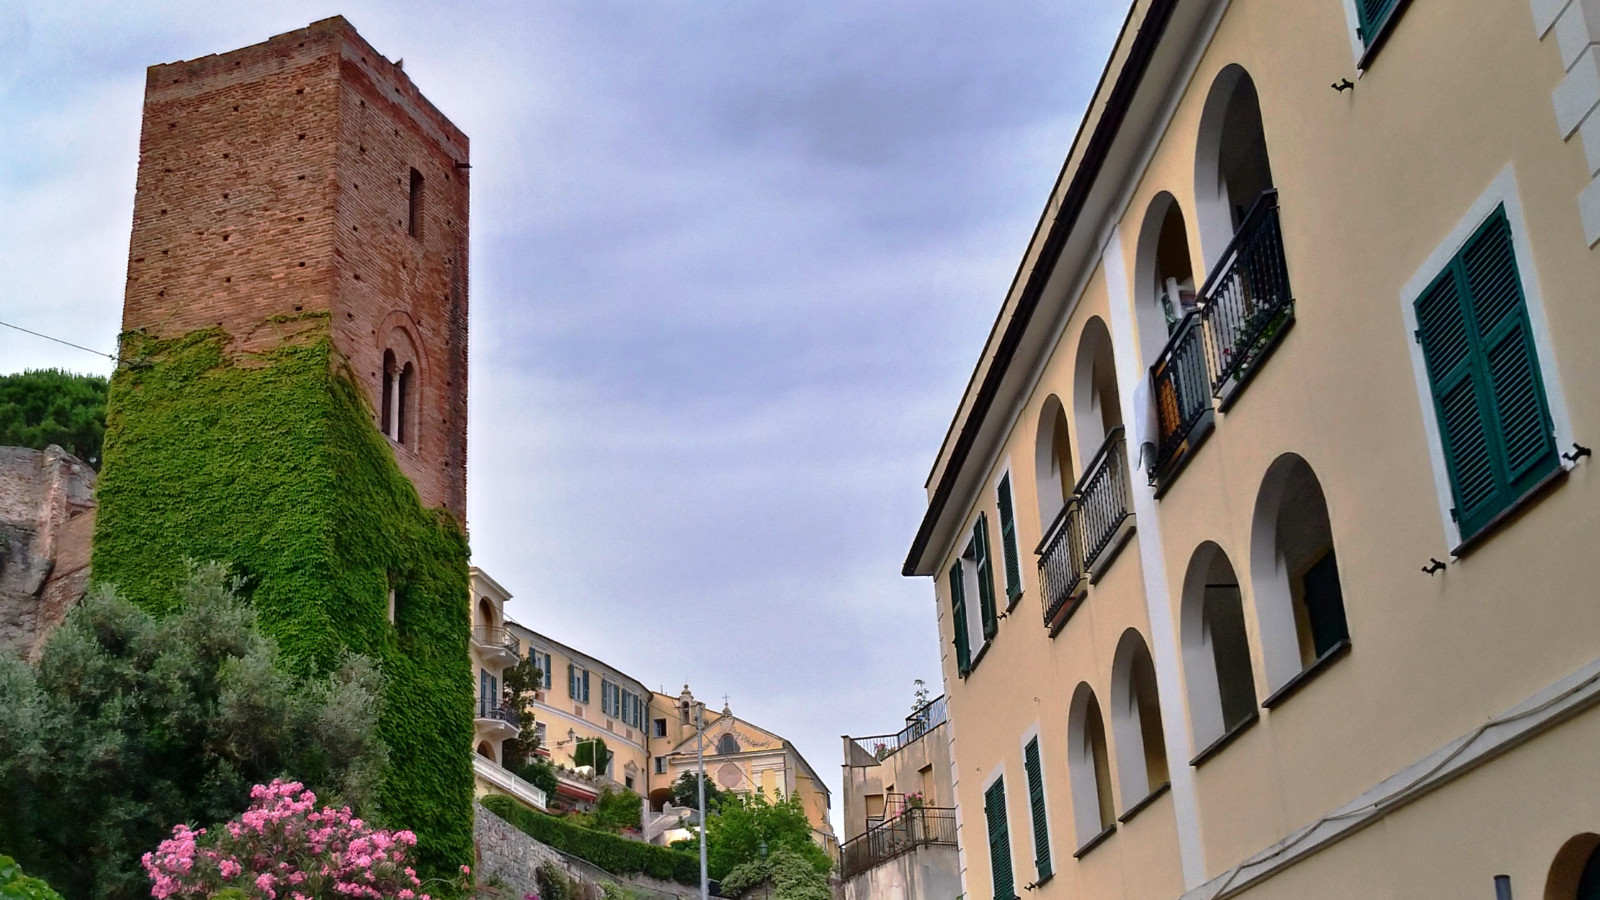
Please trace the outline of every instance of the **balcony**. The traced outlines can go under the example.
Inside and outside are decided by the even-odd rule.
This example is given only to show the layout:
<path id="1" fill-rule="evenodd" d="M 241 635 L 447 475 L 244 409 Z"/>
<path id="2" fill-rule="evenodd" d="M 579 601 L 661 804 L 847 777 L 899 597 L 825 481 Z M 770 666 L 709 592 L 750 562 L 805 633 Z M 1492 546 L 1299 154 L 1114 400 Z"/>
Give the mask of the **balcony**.
<path id="1" fill-rule="evenodd" d="M 487 740 L 503 740 L 515 737 L 520 733 L 520 716 L 514 709 L 503 705 L 490 698 L 479 697 L 475 718 L 475 727 Z"/>
<path id="2" fill-rule="evenodd" d="M 1124 427 L 1114 427 L 1080 479 L 1063 510 L 1037 550 L 1044 601 L 1044 622 L 1053 634 L 1057 633 L 1085 595 L 1088 584 L 1097 580 L 1132 533 L 1133 519 Z"/>
<path id="3" fill-rule="evenodd" d="M 1267 191 L 1261 196 L 1226 249 L 1217 268 L 1202 291 L 1201 315 L 1205 323 L 1208 368 L 1212 378 L 1212 392 L 1225 412 L 1240 388 L 1251 378 L 1293 322 L 1293 302 L 1284 255 L 1276 191 Z"/>
<path id="4" fill-rule="evenodd" d="M 955 810 L 950 808 L 907 806 L 901 814 L 876 825 L 840 847 L 842 878 L 848 879 L 880 864 L 922 846 L 956 846 Z"/>
<path id="5" fill-rule="evenodd" d="M 491 666 L 513 666 L 520 660 L 520 643 L 504 626 L 491 626 L 479 625 L 472 630 L 472 648 Z"/>
<path id="6" fill-rule="evenodd" d="M 1264 192 L 1246 216 L 1198 296 L 1197 305 L 1177 325 L 1150 372 L 1157 427 L 1156 453 L 1147 474 L 1159 497 L 1214 426 L 1213 398 L 1225 412 L 1293 324 L 1293 301 L 1283 247 L 1277 191 Z"/>
<path id="7" fill-rule="evenodd" d="M 850 738 L 855 750 L 880 763 L 900 750 L 920 739 L 947 721 L 947 711 L 946 698 L 942 695 L 920 707 L 907 718 L 907 726 L 895 734 Z"/>
<path id="8" fill-rule="evenodd" d="M 539 811 L 549 812 L 548 797 L 544 790 L 518 777 L 508 770 L 481 756 L 473 754 L 475 775 L 484 782 Z"/>

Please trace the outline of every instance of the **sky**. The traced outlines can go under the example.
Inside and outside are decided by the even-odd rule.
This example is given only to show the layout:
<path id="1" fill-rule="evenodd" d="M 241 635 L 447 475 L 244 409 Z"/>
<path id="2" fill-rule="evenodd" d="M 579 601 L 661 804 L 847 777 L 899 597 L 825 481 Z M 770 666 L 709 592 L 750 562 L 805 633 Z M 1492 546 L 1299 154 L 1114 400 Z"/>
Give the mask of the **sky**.
<path id="1" fill-rule="evenodd" d="M 511 591 L 510 616 L 673 695 L 687 682 L 701 698 L 789 738 L 837 793 L 842 736 L 896 732 L 910 708 L 914 678 L 941 692 L 933 584 L 899 572 L 926 503 L 925 478 L 1082 116 L 1126 9 L 1122 0 L 805 2 L 592 0 L 455 3 L 0 2 L 0 320 L 108 352 L 114 348 L 126 269 L 145 67 L 241 47 L 333 14 L 344 15 L 472 139 L 468 520 L 474 562 Z M 0 327 L 0 374 L 45 366 L 108 374 L 109 360 Z"/>

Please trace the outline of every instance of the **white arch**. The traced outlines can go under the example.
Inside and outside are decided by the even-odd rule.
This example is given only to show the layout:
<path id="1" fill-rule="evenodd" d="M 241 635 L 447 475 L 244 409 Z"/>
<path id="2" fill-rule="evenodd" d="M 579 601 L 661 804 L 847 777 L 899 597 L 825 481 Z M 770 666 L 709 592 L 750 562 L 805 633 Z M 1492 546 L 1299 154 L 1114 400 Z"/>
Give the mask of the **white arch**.
<path id="1" fill-rule="evenodd" d="M 1063 405 L 1058 397 L 1051 395 L 1046 400 L 1041 410 L 1036 433 L 1035 482 L 1040 520 L 1040 534 L 1044 533 L 1059 514 L 1072 490 L 1076 477 L 1073 465 L 1067 419 Z"/>
<path id="2" fill-rule="evenodd" d="M 1169 775 L 1153 662 L 1143 635 L 1136 628 L 1129 628 L 1123 634 L 1116 649 L 1113 664 L 1110 705 L 1112 738 L 1116 751 L 1118 782 L 1125 807 L 1137 803 L 1167 782 Z"/>
<path id="3" fill-rule="evenodd" d="M 1113 824 L 1114 820 L 1108 750 L 1100 706 L 1093 690 L 1086 682 L 1080 682 L 1074 693 L 1069 711 L 1068 762 L 1077 846 L 1083 846 Z"/>
<path id="4" fill-rule="evenodd" d="M 1255 505 L 1252 527 L 1250 570 L 1261 644 L 1261 651 L 1268 692 L 1276 691 L 1317 660 L 1312 625 L 1298 582 L 1308 566 L 1330 552 L 1333 545 L 1331 524 L 1325 496 L 1313 470 L 1301 456 L 1287 452 L 1274 461 L 1265 473 Z M 1338 609 L 1339 625 L 1345 624 L 1342 601 Z"/>
<path id="5" fill-rule="evenodd" d="M 1219 544 L 1207 541 L 1199 546 L 1192 556 L 1184 581 L 1180 615 L 1181 638 L 1184 675 L 1194 752 L 1200 752 L 1248 719 L 1255 710 L 1256 697 L 1247 635 L 1244 626 L 1240 588 L 1230 560 Z"/>
<path id="6" fill-rule="evenodd" d="M 1082 465 L 1087 466 L 1100 449 L 1111 430 L 1122 422 L 1115 361 L 1109 332 L 1105 323 L 1099 316 L 1092 316 L 1085 324 L 1080 337 L 1075 363 L 1073 393 L 1073 423 L 1076 428 L 1078 453 Z"/>
<path id="7" fill-rule="evenodd" d="M 1213 269 L 1235 232 L 1241 210 L 1248 211 L 1261 191 L 1273 186 L 1257 89 L 1247 70 L 1235 63 L 1222 69 L 1213 82 L 1202 112 L 1195 157 L 1195 217 L 1205 270 Z M 1230 169 L 1237 174 L 1230 187 L 1228 173 Z"/>
<path id="8" fill-rule="evenodd" d="M 1199 284 L 1190 249 L 1188 220 L 1176 198 L 1164 190 L 1152 200 L 1142 222 L 1137 245 L 1132 299 L 1135 312 L 1141 368 L 1153 366 L 1169 336 L 1167 317 L 1163 309 L 1161 292 L 1168 290 L 1167 277 L 1173 279 L 1180 293 L 1187 291 L 1191 296 Z M 1167 235 L 1167 248 L 1163 254 L 1163 236 L 1169 217 L 1175 214 L 1177 232 Z M 1187 276 L 1182 270 L 1186 265 L 1188 269 Z"/>

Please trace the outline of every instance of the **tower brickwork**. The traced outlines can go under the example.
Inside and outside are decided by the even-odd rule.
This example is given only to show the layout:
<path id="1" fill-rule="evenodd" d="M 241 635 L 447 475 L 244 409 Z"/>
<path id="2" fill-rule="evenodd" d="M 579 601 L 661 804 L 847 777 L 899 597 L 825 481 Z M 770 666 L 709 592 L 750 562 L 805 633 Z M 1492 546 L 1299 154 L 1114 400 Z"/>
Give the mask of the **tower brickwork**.
<path id="1" fill-rule="evenodd" d="M 385 424 L 385 353 L 392 353 L 389 429 L 397 461 L 427 506 L 443 506 L 465 521 L 468 187 L 469 139 L 422 95 L 400 67 L 374 51 L 344 19 L 335 17 L 233 52 L 151 67 L 148 72 L 123 329 L 165 339 L 213 326 L 227 333 L 234 353 L 267 351 L 296 329 L 284 322 L 308 311 L 325 312 L 334 348 L 367 395 L 375 426 Z M 399 377 L 410 364 L 404 410 L 396 409 Z"/>
<path id="2" fill-rule="evenodd" d="M 93 578 L 157 613 L 180 603 L 173 590 L 194 560 L 223 562 L 242 577 L 261 629 L 277 641 L 285 668 L 319 678 L 354 652 L 379 662 L 386 688 L 376 727 L 391 752 L 378 797 L 384 818 L 416 832 L 423 872 L 444 876 L 471 859 L 473 687 L 462 604 L 468 593 L 465 529 L 468 139 L 422 96 L 400 67 L 375 52 L 345 20 L 335 17 L 234 52 L 149 68 L 119 365 L 112 380 L 92 555 Z"/>

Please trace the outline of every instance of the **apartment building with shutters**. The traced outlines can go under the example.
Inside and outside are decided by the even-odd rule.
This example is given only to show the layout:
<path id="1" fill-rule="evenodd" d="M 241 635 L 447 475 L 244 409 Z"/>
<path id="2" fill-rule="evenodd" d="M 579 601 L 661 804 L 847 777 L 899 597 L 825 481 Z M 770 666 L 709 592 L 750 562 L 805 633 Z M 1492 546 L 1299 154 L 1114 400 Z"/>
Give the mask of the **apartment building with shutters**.
<path id="1" fill-rule="evenodd" d="M 1593 313 L 1600 268 L 1600 4 L 1578 0 L 1136 0 L 927 479 L 929 503 L 903 571 L 932 579 L 937 596 L 962 882 L 966 898 L 1319 898 L 1600 897 L 1600 607 L 1599 490 L 1589 449 L 1600 433 L 1600 317 Z"/>

